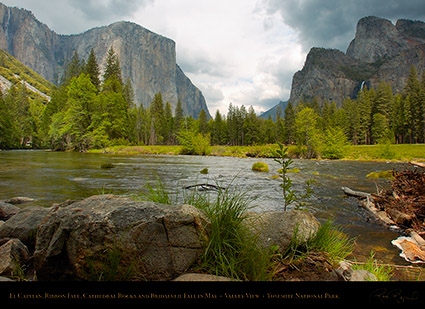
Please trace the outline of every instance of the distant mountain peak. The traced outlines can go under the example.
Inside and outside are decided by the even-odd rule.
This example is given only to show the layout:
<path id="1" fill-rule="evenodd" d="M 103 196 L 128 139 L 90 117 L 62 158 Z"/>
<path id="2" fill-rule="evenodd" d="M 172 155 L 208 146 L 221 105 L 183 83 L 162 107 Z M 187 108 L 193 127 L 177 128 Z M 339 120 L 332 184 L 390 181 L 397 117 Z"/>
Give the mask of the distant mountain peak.
<path id="1" fill-rule="evenodd" d="M 362 84 L 366 83 L 368 86 L 376 88 L 380 81 L 384 81 L 390 83 L 394 91 L 400 92 L 403 88 L 412 65 L 416 66 L 419 72 L 425 71 L 425 23 L 421 21 L 414 21 L 402 19 L 397 21 L 395 25 L 389 20 L 374 16 L 368 16 L 358 20 L 355 38 L 351 42 L 345 54 L 338 50 L 319 48 L 312 48 L 308 55 L 303 69 L 295 74 L 293 78 L 290 100 L 293 104 L 297 104 L 300 100 L 311 100 L 315 98 L 321 101 L 334 101 L 340 106 L 346 97 L 355 98 Z"/>
<path id="2" fill-rule="evenodd" d="M 171 103 L 173 111 L 179 99 L 182 103 L 183 112 L 196 118 L 201 110 L 205 110 L 210 118 L 205 99 L 202 93 L 188 78 L 176 64 L 176 45 L 173 40 L 157 34 L 135 23 L 126 21 L 119 21 L 106 26 L 93 28 L 79 34 L 67 35 L 57 34 L 35 18 L 31 12 L 24 9 L 10 8 L 0 3 L 0 48 L 6 51 L 27 66 L 51 82 L 56 83 L 63 73 L 64 68 L 76 51 L 80 58 L 86 59 L 93 48 L 101 71 L 105 67 L 107 51 L 112 46 L 119 57 L 124 80 L 130 78 L 134 91 L 136 103 L 148 107 L 156 93 L 161 92 L 163 99 Z"/>

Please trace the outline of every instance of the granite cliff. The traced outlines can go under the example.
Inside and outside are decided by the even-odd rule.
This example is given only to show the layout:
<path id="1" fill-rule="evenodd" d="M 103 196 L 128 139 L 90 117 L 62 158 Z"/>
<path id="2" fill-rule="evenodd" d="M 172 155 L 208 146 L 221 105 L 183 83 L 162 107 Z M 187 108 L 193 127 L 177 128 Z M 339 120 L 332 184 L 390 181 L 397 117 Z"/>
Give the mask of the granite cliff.
<path id="1" fill-rule="evenodd" d="M 106 26 L 91 29 L 81 34 L 69 35 L 61 35 L 54 32 L 46 25 L 37 20 L 33 14 L 27 10 L 8 7 L 0 3 L 0 48 L 8 52 L 24 64 L 51 82 L 56 83 L 63 73 L 64 68 L 76 51 L 80 58 L 86 59 L 93 48 L 102 72 L 106 62 L 107 51 L 112 46 L 119 57 L 124 80 L 130 78 L 134 91 L 136 103 L 149 106 L 155 94 L 161 92 L 164 100 L 171 103 L 173 111 L 179 99 L 181 101 L 184 113 L 197 118 L 202 109 L 210 115 L 202 92 L 196 88 L 176 63 L 176 50 L 174 41 L 150 31 L 134 23 L 128 22 L 119 22 Z"/>
<path id="2" fill-rule="evenodd" d="M 362 85 L 375 88 L 381 81 L 390 82 L 394 92 L 399 92 L 403 89 L 411 67 L 413 64 L 419 73 L 425 70 L 425 23 L 420 21 L 398 20 L 395 25 L 389 20 L 371 16 L 363 18 L 358 22 L 355 37 L 345 53 L 335 49 L 313 48 L 309 52 L 303 69 L 294 74 L 290 98 L 290 102 L 296 104 L 301 100 L 310 100 L 315 97 L 320 100 L 333 100 L 340 106 L 346 97 L 355 98 Z"/>

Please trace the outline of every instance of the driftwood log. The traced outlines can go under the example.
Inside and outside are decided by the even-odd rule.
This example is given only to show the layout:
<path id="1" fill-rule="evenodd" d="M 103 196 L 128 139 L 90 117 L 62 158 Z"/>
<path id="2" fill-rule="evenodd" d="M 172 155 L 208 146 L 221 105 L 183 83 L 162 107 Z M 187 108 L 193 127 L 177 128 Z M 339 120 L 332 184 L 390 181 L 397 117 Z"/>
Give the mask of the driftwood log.
<path id="1" fill-rule="evenodd" d="M 423 168 L 425 168 L 425 163 L 423 163 L 415 161 L 411 161 L 410 163 L 409 161 L 409 164 L 415 166 Z"/>
<path id="2" fill-rule="evenodd" d="M 216 191 L 225 190 L 225 188 L 216 185 L 208 184 L 194 184 L 196 185 L 192 185 L 184 187 L 184 189 L 187 189 L 200 188 L 200 189 L 205 191 L 212 190 Z"/>
<path id="3" fill-rule="evenodd" d="M 392 229 L 398 229 L 396 224 L 388 215 L 385 211 L 378 208 L 374 202 L 374 197 L 378 196 L 376 195 L 364 192 L 358 191 L 353 190 L 347 187 L 342 187 L 343 192 L 348 196 L 355 197 L 361 199 L 360 206 L 369 211 L 373 216 L 377 222 L 382 224 Z"/>

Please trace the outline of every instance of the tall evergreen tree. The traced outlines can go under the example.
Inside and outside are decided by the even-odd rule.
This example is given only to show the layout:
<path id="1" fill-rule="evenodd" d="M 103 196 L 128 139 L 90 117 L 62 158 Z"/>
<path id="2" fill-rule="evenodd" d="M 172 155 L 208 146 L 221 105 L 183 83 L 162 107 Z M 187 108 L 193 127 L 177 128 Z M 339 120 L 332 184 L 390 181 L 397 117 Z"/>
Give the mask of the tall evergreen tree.
<path id="1" fill-rule="evenodd" d="M 197 122 L 198 124 L 198 129 L 199 133 L 203 134 L 203 135 L 207 134 L 208 130 L 208 126 L 207 117 L 206 113 L 204 109 L 202 109 L 199 114 Z"/>
<path id="2" fill-rule="evenodd" d="M 291 102 L 287 102 L 289 103 L 285 109 L 284 116 L 284 130 L 285 134 L 284 137 L 284 142 L 287 144 L 291 144 L 294 142 L 295 134 L 295 110 L 294 110 Z"/>
<path id="3" fill-rule="evenodd" d="M 90 78 L 93 85 L 99 90 L 100 88 L 101 83 L 100 78 L 100 72 L 95 54 L 93 49 L 91 49 L 85 68 L 85 73 L 89 75 Z"/>
<path id="4" fill-rule="evenodd" d="M 161 144 L 164 140 L 163 131 L 165 121 L 164 114 L 164 105 L 161 93 L 159 91 L 154 97 L 151 103 L 150 109 L 151 115 L 151 131 L 149 145 Z"/>
<path id="5" fill-rule="evenodd" d="M 255 113 L 254 109 L 251 105 L 248 109 L 248 112 L 246 117 L 244 121 L 244 130 L 245 134 L 244 139 L 244 144 L 247 145 L 251 145 L 259 143 L 260 141 L 259 123 L 257 115 Z"/>
<path id="6" fill-rule="evenodd" d="M 78 51 L 75 51 L 72 58 L 71 59 L 67 66 L 63 76 L 62 79 L 61 84 L 68 85 L 71 80 L 74 77 L 78 77 L 84 70 L 84 66 L 83 61 L 81 61 L 77 52 Z"/>
<path id="7" fill-rule="evenodd" d="M 123 89 L 123 93 L 127 103 L 128 107 L 129 108 L 133 108 L 135 104 L 134 99 L 134 93 L 131 81 L 132 80 L 128 77 L 125 84 Z"/>
<path id="8" fill-rule="evenodd" d="M 404 90 L 404 94 L 405 98 L 410 106 L 412 121 L 410 124 L 410 133 L 411 131 L 410 142 L 413 143 L 422 142 L 424 139 L 424 102 L 424 97 L 419 80 L 418 79 L 416 68 L 412 65 L 406 85 Z"/>
<path id="9" fill-rule="evenodd" d="M 118 56 L 116 55 L 112 45 L 110 49 L 109 49 L 106 61 L 106 65 L 105 70 L 103 77 L 104 81 L 108 80 L 111 76 L 115 76 L 116 78 L 120 83 L 122 86 L 123 82 L 121 72 L 120 62 Z"/>

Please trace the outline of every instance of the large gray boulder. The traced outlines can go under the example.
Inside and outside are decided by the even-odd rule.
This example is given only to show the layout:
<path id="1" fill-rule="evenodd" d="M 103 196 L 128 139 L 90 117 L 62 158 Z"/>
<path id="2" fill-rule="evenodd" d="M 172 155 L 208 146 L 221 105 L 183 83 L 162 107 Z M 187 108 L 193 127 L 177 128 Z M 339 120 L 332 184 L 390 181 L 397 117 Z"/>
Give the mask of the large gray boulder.
<path id="1" fill-rule="evenodd" d="M 35 239 L 37 228 L 40 223 L 49 212 L 51 208 L 34 206 L 30 206 L 21 209 L 15 214 L 2 224 L 0 226 L 0 239 L 5 238 L 15 238 L 20 240 L 29 248 L 34 248 L 35 244 Z"/>
<path id="2" fill-rule="evenodd" d="M 190 205 L 166 205 L 150 202 L 135 201 L 131 199 L 110 195 L 102 195 L 88 198 L 65 207 L 54 207 L 38 227 L 34 257 L 34 266 L 39 280 L 68 280 L 72 279 L 95 280 L 154 280 L 159 281 L 170 280 L 184 273 L 189 267 L 202 253 L 203 244 L 202 239 L 207 222 L 202 212 Z"/>
<path id="3" fill-rule="evenodd" d="M 25 264 L 30 260 L 30 254 L 26 246 L 18 239 L 10 239 L 5 243 L 0 246 L 0 275 L 6 276 L 10 276 L 19 268 L 25 268 Z"/>
<path id="4" fill-rule="evenodd" d="M 14 215 L 21 210 L 20 208 L 12 204 L 0 201 L 0 220 L 5 221 L 6 221 L 12 217 Z"/>
<path id="5" fill-rule="evenodd" d="M 255 213 L 249 213 L 247 220 L 253 232 L 257 233 L 259 240 L 264 247 L 277 246 L 279 247 L 279 252 L 283 254 L 289 246 L 295 234 L 299 242 L 305 242 L 315 236 L 320 226 L 320 223 L 310 212 L 295 210 L 290 211 Z"/>

